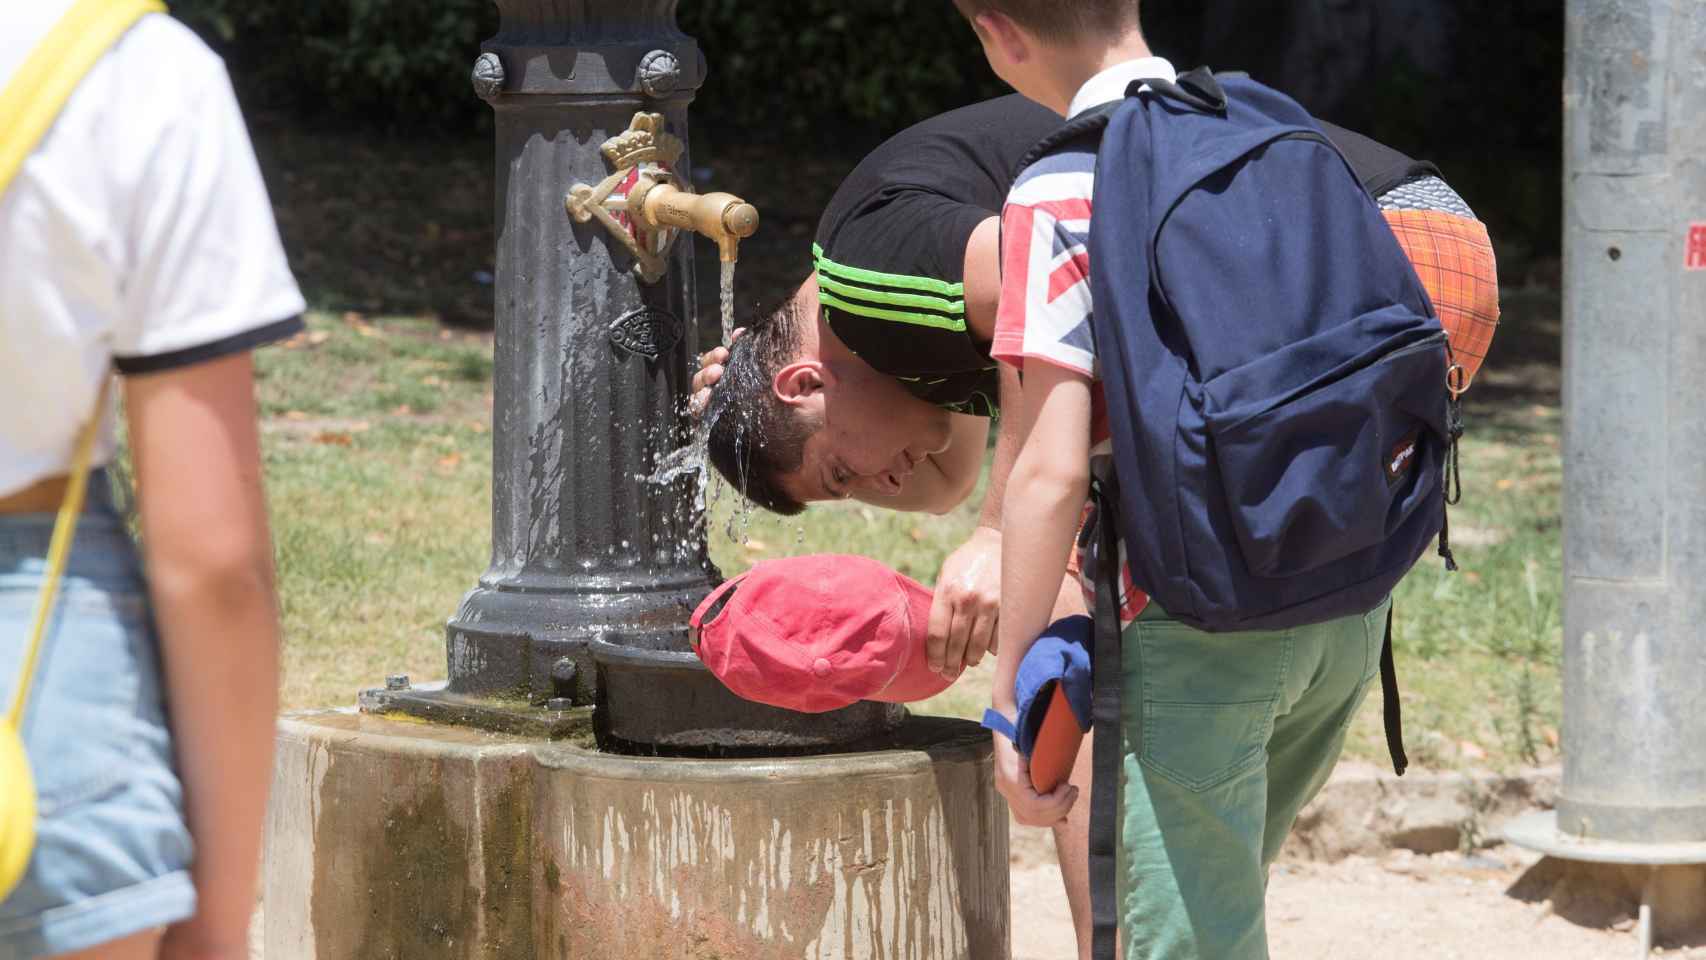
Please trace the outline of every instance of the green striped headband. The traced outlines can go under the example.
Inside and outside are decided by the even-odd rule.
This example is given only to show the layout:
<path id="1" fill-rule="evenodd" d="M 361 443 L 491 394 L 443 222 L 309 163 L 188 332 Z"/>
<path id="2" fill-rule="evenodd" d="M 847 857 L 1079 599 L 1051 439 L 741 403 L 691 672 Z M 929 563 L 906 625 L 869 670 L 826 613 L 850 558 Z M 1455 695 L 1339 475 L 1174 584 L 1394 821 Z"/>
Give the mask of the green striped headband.
<path id="1" fill-rule="evenodd" d="M 933 278 L 888 273 L 842 265 L 828 258 L 819 244 L 813 243 L 814 264 L 819 286 L 819 299 L 822 304 L 855 315 L 958 332 L 965 331 L 964 283 L 950 283 Z"/>

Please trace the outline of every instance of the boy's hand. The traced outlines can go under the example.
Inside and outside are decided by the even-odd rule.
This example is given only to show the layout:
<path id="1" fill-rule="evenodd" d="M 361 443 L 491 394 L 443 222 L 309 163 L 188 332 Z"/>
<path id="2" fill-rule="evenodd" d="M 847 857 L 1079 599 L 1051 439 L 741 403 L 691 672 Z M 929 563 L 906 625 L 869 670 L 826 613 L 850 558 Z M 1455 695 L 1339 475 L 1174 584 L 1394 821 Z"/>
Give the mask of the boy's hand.
<path id="1" fill-rule="evenodd" d="M 1002 538 L 999 530 L 981 526 L 975 530 L 970 539 L 947 558 L 938 577 L 928 624 L 927 663 L 930 670 L 950 679 L 957 678 L 965 669 L 977 666 L 986 654 L 997 651 L 997 623 L 1000 603 Z"/>
<path id="2" fill-rule="evenodd" d="M 730 352 L 727 347 L 717 346 L 701 355 L 699 371 L 694 375 L 691 385 L 692 396 L 690 403 L 690 412 L 695 417 L 700 415 L 709 401 L 712 387 L 721 379 Z M 737 328 L 731 334 L 731 343 L 745 332 L 745 328 Z"/>
<path id="3" fill-rule="evenodd" d="M 1050 794 L 1039 794 L 1032 785 L 1028 759 L 1021 755 L 1012 741 L 1000 733 L 993 733 L 994 751 L 994 779 L 996 788 L 1007 801 L 1015 820 L 1026 827 L 1051 827 L 1067 818 L 1078 798 L 1078 788 L 1064 781 Z"/>

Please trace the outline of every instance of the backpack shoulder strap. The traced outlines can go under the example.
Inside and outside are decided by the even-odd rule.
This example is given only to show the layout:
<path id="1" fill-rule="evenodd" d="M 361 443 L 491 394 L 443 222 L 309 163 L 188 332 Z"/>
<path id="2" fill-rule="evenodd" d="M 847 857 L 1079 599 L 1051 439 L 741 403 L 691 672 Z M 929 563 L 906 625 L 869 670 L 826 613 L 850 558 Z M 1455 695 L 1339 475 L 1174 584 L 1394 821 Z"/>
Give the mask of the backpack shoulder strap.
<path id="1" fill-rule="evenodd" d="M 1200 67 L 1178 77 L 1176 83 L 1156 78 L 1139 78 L 1127 86 L 1126 97 L 1137 96 L 1145 86 L 1156 93 L 1205 112 L 1224 113 L 1227 105 L 1226 95 L 1213 71 L 1206 67 Z M 1100 138 L 1113 114 L 1124 103 L 1123 99 L 1108 102 L 1087 110 L 1071 118 L 1033 147 L 1024 157 L 1013 172 L 1015 177 L 1044 157 L 1066 145 L 1083 139 Z M 1246 74 L 1232 73 L 1222 76 L 1244 78 Z"/>
<path id="2" fill-rule="evenodd" d="M 1068 120 L 1031 148 L 1012 172 L 1015 179 L 1032 165 L 1065 146 L 1083 140 L 1099 140 L 1113 113 L 1120 105 L 1121 101 L 1112 101 L 1085 111 Z"/>
<path id="3" fill-rule="evenodd" d="M 1377 197 L 1389 191 L 1405 180 L 1415 176 L 1440 176 L 1438 168 L 1430 162 L 1415 160 L 1397 150 L 1364 135 L 1318 119 L 1322 130 L 1350 164 L 1356 176 L 1370 194 Z"/>
<path id="4" fill-rule="evenodd" d="M 1114 960 L 1118 933 L 1116 858 L 1116 827 L 1120 814 L 1117 797 L 1121 763 L 1121 630 L 1119 620 L 1120 598 L 1124 577 L 1120 568 L 1117 511 L 1118 496 L 1113 479 L 1098 477 L 1093 490 L 1097 543 L 1096 584 L 1094 590 L 1092 680 L 1092 750 L 1091 817 L 1088 846 L 1092 925 L 1092 960 Z"/>
<path id="5" fill-rule="evenodd" d="M 78 84 L 108 50 L 143 15 L 167 10 L 159 0 L 77 0 L 17 69 L 0 94 L 0 115 L 9 119 L 0 133 L 0 194 L 4 192 L 24 162 L 51 127 Z"/>

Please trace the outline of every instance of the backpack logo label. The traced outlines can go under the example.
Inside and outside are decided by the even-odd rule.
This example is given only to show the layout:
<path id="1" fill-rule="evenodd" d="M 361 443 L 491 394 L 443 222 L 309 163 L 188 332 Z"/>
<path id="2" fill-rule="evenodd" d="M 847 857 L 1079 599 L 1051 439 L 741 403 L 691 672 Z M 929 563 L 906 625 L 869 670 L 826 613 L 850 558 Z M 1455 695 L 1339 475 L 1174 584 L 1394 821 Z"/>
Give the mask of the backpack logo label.
<path id="1" fill-rule="evenodd" d="M 1421 428 L 1414 428 L 1386 455 L 1384 467 L 1389 484 L 1394 486 L 1407 475 L 1416 462 Z"/>

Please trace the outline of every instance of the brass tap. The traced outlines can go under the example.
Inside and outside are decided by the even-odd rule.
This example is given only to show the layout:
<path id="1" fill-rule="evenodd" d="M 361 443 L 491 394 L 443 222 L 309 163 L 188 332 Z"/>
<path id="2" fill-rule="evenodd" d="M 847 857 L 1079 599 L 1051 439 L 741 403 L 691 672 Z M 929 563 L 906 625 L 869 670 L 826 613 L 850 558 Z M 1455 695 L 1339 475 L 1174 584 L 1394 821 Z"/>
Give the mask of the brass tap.
<path id="1" fill-rule="evenodd" d="M 652 231 L 657 231 L 672 227 L 694 231 L 716 242 L 723 262 L 737 262 L 739 240 L 751 237 L 759 227 L 759 214 L 756 208 L 739 197 L 726 193 L 695 194 L 680 188 L 670 181 L 656 181 L 643 174 L 628 196 L 629 214 Z"/>
<path id="2" fill-rule="evenodd" d="M 668 252 L 679 230 L 694 231 L 718 243 L 720 259 L 728 264 L 737 261 L 739 241 L 755 234 L 760 220 L 756 207 L 728 193 L 696 194 L 680 183 L 670 167 L 678 162 L 685 148 L 680 140 L 664 132 L 664 118 L 658 114 L 638 113 L 627 132 L 604 143 L 604 152 L 615 171 L 598 185 L 574 184 L 564 201 L 570 215 L 581 224 L 595 219 L 604 225 L 636 260 L 636 270 L 645 282 L 655 283 L 665 274 Z M 617 195 L 616 191 L 631 180 L 625 194 Z M 615 214 L 626 214 L 629 224 L 622 223 Z"/>

